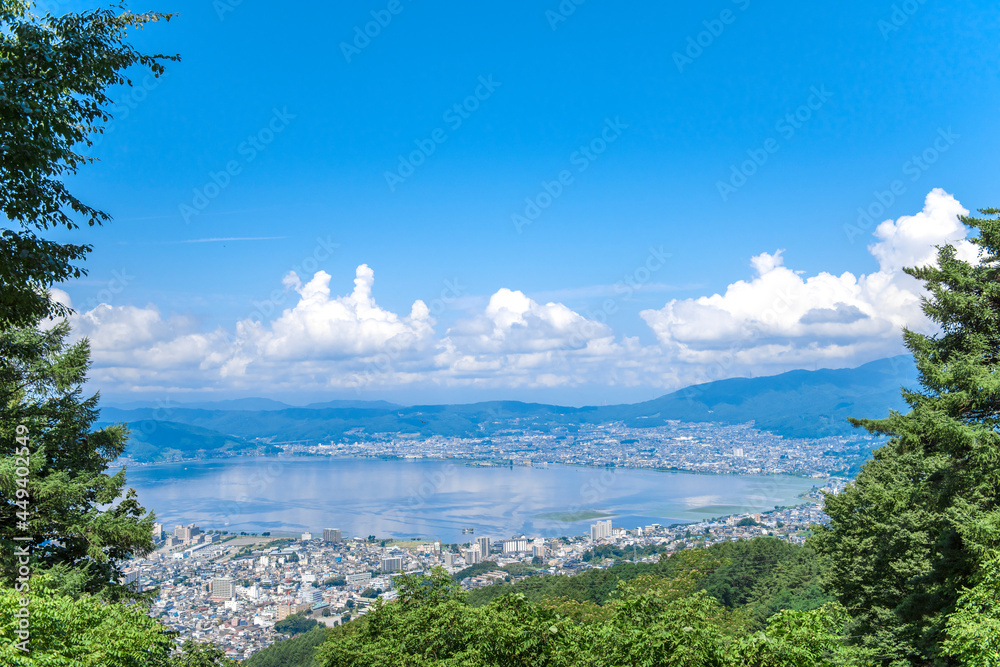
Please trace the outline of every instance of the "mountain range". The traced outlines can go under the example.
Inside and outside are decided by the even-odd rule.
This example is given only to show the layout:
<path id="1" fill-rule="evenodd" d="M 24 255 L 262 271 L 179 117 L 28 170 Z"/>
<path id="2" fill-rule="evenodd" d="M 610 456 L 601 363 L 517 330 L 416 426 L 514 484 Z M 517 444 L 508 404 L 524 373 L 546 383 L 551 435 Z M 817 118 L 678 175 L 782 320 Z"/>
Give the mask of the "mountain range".
<path id="1" fill-rule="evenodd" d="M 132 430 L 130 454 L 139 460 L 161 460 L 166 452 L 200 453 L 233 452 L 253 447 L 252 439 L 269 437 L 277 442 L 300 441 L 320 442 L 335 439 L 363 439 L 367 434 L 386 433 L 479 437 L 515 429 L 544 430 L 555 427 L 574 428 L 584 424 L 623 422 L 630 427 L 654 427 L 669 421 L 706 422 L 729 424 L 753 422 L 758 429 L 789 437 L 816 438 L 855 432 L 847 417 L 885 417 L 890 409 L 906 411 L 907 407 L 900 394 L 900 387 L 917 388 L 917 372 L 910 356 L 898 356 L 872 362 L 853 369 L 796 370 L 769 377 L 727 379 L 692 386 L 649 401 L 622 405 L 571 407 L 512 401 L 497 401 L 463 404 L 401 406 L 383 401 L 333 401 L 296 407 L 261 397 L 160 407 L 136 403 L 102 407 L 100 424 L 126 422 Z"/>

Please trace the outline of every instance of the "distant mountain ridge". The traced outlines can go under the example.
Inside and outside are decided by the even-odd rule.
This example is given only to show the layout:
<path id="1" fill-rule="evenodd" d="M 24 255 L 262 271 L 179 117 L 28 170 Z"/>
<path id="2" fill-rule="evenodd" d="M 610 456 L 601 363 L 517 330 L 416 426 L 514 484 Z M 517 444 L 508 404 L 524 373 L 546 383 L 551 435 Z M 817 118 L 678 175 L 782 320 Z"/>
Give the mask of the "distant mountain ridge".
<path id="1" fill-rule="evenodd" d="M 360 439 L 371 433 L 400 433 L 470 437 L 482 437 L 514 428 L 544 429 L 621 421 L 632 427 L 652 427 L 671 421 L 734 423 L 755 422 L 756 428 L 789 437 L 815 438 L 855 432 L 846 417 L 883 417 L 892 409 L 907 409 L 900 395 L 900 386 L 917 387 L 917 373 L 910 356 L 900 356 L 872 362 L 853 369 L 796 370 L 769 377 L 728 379 L 692 386 L 643 403 L 604 406 L 570 407 L 512 401 L 499 401 L 464 404 L 402 406 L 382 401 L 334 401 L 295 408 L 271 399 L 250 398 L 171 407 L 102 408 L 101 423 L 124 422 L 133 425 L 141 422 L 147 431 L 153 422 L 171 422 L 165 433 L 176 432 L 180 424 L 195 427 L 184 432 L 185 446 L 172 449 L 209 451 L 216 448 L 241 449 L 252 438 L 272 437 L 277 441 L 326 441 L 343 438 Z M 205 447 L 198 447 L 198 437 L 206 438 Z M 169 446 L 161 437 L 156 445 Z"/>
<path id="2" fill-rule="evenodd" d="M 852 369 L 796 370 L 773 376 L 754 378 L 732 378 L 689 387 L 656 399 L 623 407 L 623 413 L 630 421 L 658 413 L 663 418 L 700 422 L 742 423 L 753 420 L 759 429 L 794 437 L 816 437 L 847 433 L 854 430 L 846 421 L 848 417 L 873 418 L 887 416 L 890 409 L 907 410 L 900 393 L 900 387 L 917 388 L 918 376 L 912 358 L 905 354 L 895 357 L 874 361 Z"/>

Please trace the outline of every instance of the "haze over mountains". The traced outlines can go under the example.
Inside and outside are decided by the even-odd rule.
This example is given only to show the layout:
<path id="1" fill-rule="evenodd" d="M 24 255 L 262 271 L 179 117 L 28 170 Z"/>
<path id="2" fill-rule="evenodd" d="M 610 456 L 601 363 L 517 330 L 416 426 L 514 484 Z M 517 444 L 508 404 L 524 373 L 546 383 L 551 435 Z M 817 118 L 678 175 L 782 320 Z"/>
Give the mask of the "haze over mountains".
<path id="1" fill-rule="evenodd" d="M 647 402 L 607 406 L 570 407 L 512 401 L 498 401 L 467 404 L 402 406 L 382 401 L 333 401 L 296 407 L 262 397 L 160 407 L 130 405 L 102 408 L 101 423 L 126 422 L 132 430 L 129 454 L 139 460 L 160 460 L 168 450 L 180 454 L 238 452 L 256 447 L 255 439 L 268 438 L 275 442 L 302 441 L 359 440 L 376 433 L 399 433 L 423 436 L 483 437 L 513 429 L 544 431 L 553 427 L 620 422 L 632 427 L 654 427 L 671 420 L 728 424 L 755 422 L 756 428 L 788 437 L 813 438 L 854 433 L 847 417 L 884 417 L 890 409 L 906 410 L 899 387 L 916 385 L 917 372 L 909 355 L 875 361 L 853 369 L 797 370 L 769 377 L 728 379 L 692 386 Z"/>
<path id="2" fill-rule="evenodd" d="M 202 402 L 174 403 L 170 407 L 191 409 L 212 410 L 260 411 L 293 409 L 297 407 L 302 407 L 308 409 L 333 408 L 383 408 L 392 409 L 404 406 L 384 401 L 339 400 L 311 403 L 304 406 L 295 406 L 272 399 L 255 397 L 237 399 Z M 126 403 L 110 402 L 107 407 L 123 409 L 163 408 L 162 402 L 140 401 Z"/>

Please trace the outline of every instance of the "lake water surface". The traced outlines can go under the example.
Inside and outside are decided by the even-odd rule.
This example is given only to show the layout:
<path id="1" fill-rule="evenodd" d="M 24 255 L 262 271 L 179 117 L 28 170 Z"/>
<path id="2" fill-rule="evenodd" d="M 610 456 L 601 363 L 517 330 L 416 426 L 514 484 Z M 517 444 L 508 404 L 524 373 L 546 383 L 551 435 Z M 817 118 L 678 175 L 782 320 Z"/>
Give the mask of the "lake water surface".
<path id="1" fill-rule="evenodd" d="M 340 528 L 345 536 L 358 536 L 438 538 L 447 543 L 465 542 L 482 534 L 498 539 L 514 535 L 553 536 L 585 534 L 596 513 L 610 514 L 616 527 L 689 522 L 740 512 L 762 511 L 800 502 L 797 496 L 823 481 L 785 476 L 709 475 L 629 469 L 604 469 L 557 465 L 525 467 L 470 467 L 454 461 L 351 459 L 303 456 L 299 457 L 248 457 L 130 467 L 127 472 L 128 485 L 137 490 L 140 501 L 170 532 L 177 523 L 196 523 L 204 529 L 281 533 L 322 532 L 322 528 Z M 462 535 L 462 528 L 475 528 L 475 535 Z"/>

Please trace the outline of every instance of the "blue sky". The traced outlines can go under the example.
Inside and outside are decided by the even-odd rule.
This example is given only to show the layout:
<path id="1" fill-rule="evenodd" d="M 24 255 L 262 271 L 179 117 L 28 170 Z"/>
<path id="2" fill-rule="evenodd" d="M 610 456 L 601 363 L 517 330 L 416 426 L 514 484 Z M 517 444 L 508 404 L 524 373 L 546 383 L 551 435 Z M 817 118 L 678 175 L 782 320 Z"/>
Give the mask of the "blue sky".
<path id="1" fill-rule="evenodd" d="M 920 288 L 900 273 L 900 265 L 929 258 L 934 243 L 965 238 L 956 214 L 997 204 L 999 21 L 996 3 L 848 2 L 776 7 L 751 0 L 712 2 L 685 7 L 583 2 L 438 4 L 418 2 L 308 3 L 283 14 L 257 2 L 172 2 L 129 6 L 179 13 L 131 37 L 140 50 L 182 55 L 158 82 L 136 70 L 133 90 L 121 90 L 106 133 L 92 151 L 101 160 L 70 180 L 75 193 L 116 218 L 104 228 L 60 235 L 94 244 L 87 278 L 60 286 L 79 312 L 73 326 L 94 343 L 93 385 L 109 400 L 151 400 L 262 395 L 292 401 L 363 397 L 413 402 L 507 398 L 577 403 L 647 399 L 691 382 L 804 368 L 852 366 L 900 351 L 899 326 L 927 327 L 916 305 Z M 81 7 L 76 2 L 53 2 L 56 11 Z"/>

